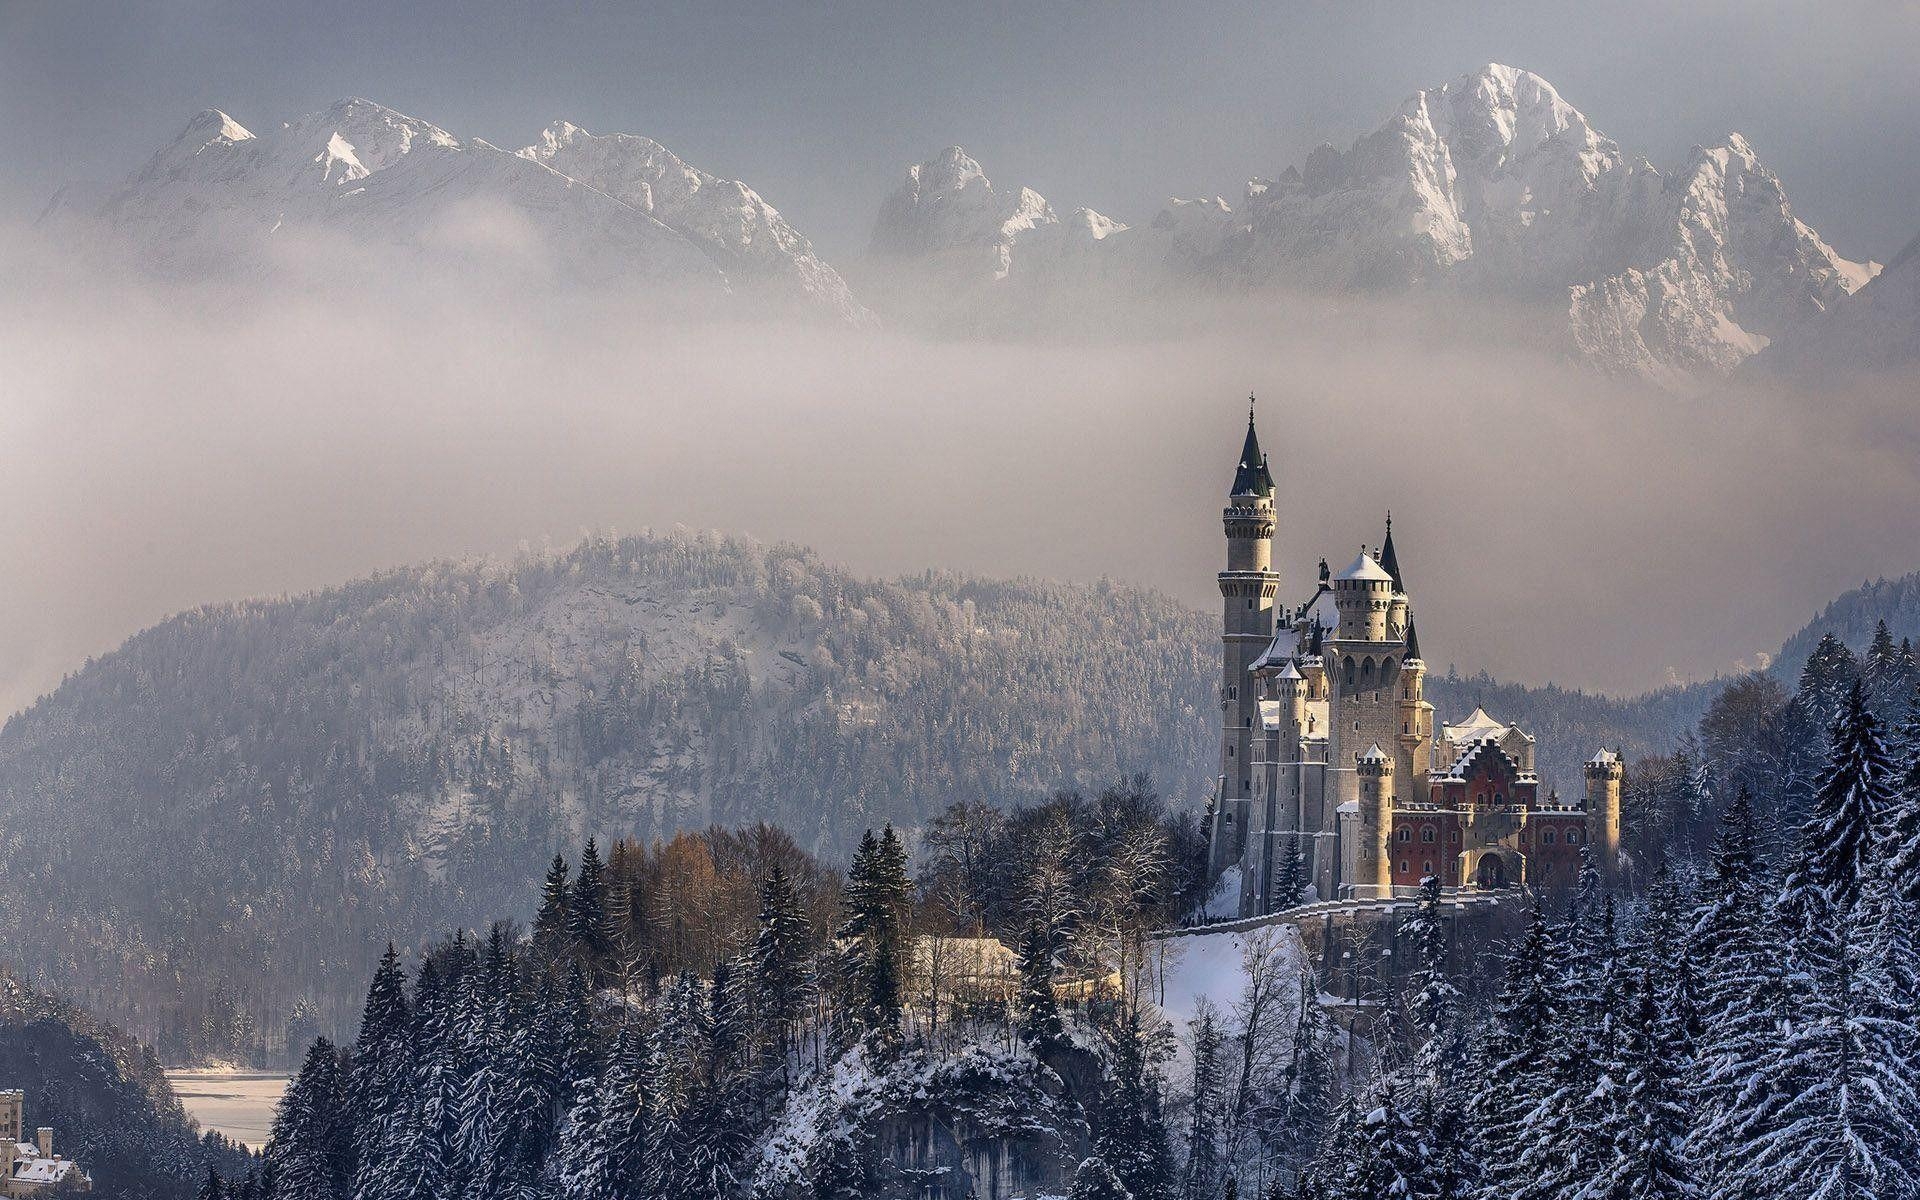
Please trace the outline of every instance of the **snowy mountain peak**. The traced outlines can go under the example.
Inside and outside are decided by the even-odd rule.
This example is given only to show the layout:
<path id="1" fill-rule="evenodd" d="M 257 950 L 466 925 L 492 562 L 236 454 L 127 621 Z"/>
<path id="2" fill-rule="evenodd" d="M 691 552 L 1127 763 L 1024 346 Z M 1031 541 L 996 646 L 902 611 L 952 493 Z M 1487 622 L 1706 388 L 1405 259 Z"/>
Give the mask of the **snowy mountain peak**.
<path id="1" fill-rule="evenodd" d="M 976 160 L 958 146 L 951 146 L 924 162 L 908 168 L 904 183 L 883 205 L 871 240 L 874 253 L 885 256 L 942 258 L 951 281 L 972 279 L 984 272 L 989 279 L 1004 279 L 1011 268 L 1015 244 L 1060 224 L 1046 198 L 1024 186 L 1004 192 L 997 191 Z M 1076 223 L 1083 232 L 1113 224 L 1101 216 L 1098 222 L 1083 220 Z"/>
<path id="2" fill-rule="evenodd" d="M 647 214 L 689 239 L 737 282 L 754 285 L 780 301 L 827 308 L 856 325 L 871 323 L 874 317 L 855 300 L 841 276 L 813 253 L 812 245 L 751 187 L 695 168 L 654 139 L 627 133 L 596 135 L 564 119 L 550 124 L 533 144 L 517 152 L 519 157 L 538 163 Z"/>

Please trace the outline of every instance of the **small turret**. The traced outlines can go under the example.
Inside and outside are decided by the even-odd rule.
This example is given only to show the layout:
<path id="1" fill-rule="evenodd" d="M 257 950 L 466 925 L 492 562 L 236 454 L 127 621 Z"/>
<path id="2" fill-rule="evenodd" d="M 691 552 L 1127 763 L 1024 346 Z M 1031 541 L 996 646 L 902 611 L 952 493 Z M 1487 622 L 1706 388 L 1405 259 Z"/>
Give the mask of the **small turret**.
<path id="1" fill-rule="evenodd" d="M 1611 874 L 1618 871 L 1622 823 L 1621 815 L 1624 768 L 1622 758 L 1617 752 L 1602 748 L 1584 766 L 1586 789 L 1586 813 L 1590 840 L 1598 849 L 1603 869 Z"/>
<path id="2" fill-rule="evenodd" d="M 1388 640 L 1388 617 L 1393 595 L 1393 577 L 1363 549 L 1351 565 L 1333 577 L 1332 586 L 1339 615 L 1339 637 L 1344 641 L 1384 642 Z"/>
<path id="3" fill-rule="evenodd" d="M 1394 788 L 1394 761 L 1376 742 L 1356 757 L 1355 767 L 1359 788 L 1360 843 L 1354 884 L 1371 892 L 1373 897 L 1390 897 L 1392 893 L 1392 866 L 1390 858 Z"/>

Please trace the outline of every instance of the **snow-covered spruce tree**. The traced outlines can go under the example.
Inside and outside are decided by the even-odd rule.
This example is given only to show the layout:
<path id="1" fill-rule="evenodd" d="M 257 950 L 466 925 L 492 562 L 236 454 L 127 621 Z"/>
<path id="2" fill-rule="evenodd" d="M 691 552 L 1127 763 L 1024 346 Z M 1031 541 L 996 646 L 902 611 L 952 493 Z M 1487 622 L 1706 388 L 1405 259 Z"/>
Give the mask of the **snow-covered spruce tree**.
<path id="1" fill-rule="evenodd" d="M 1109 1050 L 1109 1069 L 1094 1108 L 1095 1147 L 1135 1200 L 1160 1200 L 1168 1194 L 1176 1180 L 1156 1072 L 1150 1058 L 1148 1032 L 1137 1004 L 1121 1003 L 1104 1030 Z"/>
<path id="2" fill-rule="evenodd" d="M 560 1136 L 557 1171 L 561 1195 L 571 1200 L 625 1200 L 615 1189 L 607 1136 L 609 1130 L 603 1092 L 604 1082 L 597 1078 L 590 1077 L 577 1082 L 573 1102 L 565 1117 Z"/>
<path id="3" fill-rule="evenodd" d="M 229 1191 L 224 1181 L 215 1168 L 210 1165 L 206 1171 L 204 1179 L 196 1194 L 196 1200 L 228 1200 Z"/>
<path id="4" fill-rule="evenodd" d="M 1863 685 L 1856 679 L 1848 692 L 1832 736 L 1829 757 L 1796 849 L 1796 859 L 1782 892 L 1782 903 L 1792 914 L 1809 910 L 1811 891 L 1823 891 L 1840 909 L 1849 909 L 1855 901 L 1877 827 L 1894 808 L 1895 773 L 1877 720 L 1867 705 Z"/>
<path id="5" fill-rule="evenodd" d="M 1581 1195 L 1595 1200 L 1687 1200 L 1700 1195 L 1687 1156 L 1691 1119 L 1684 1092 L 1685 1050 L 1674 1035 L 1678 1025 L 1662 1009 L 1652 965 L 1643 963 L 1622 1053 L 1622 1086 L 1609 1093 L 1601 1124 L 1608 1135 L 1610 1154 Z"/>
<path id="6" fill-rule="evenodd" d="M 1544 913 L 1536 906 L 1523 939 L 1510 958 L 1485 1045 L 1488 1058 L 1473 1118 L 1481 1131 L 1486 1195 L 1508 1197 L 1538 1194 L 1534 1162 L 1547 1147 L 1536 1148 L 1538 1113 L 1562 1083 L 1560 1016 L 1564 1001 L 1560 958 Z"/>
<path id="7" fill-rule="evenodd" d="M 1068 1200 L 1135 1200 L 1111 1165 L 1097 1155 L 1082 1161 L 1076 1169 Z"/>
<path id="8" fill-rule="evenodd" d="M 648 1111 L 644 1086 L 647 1058 L 645 1045 L 629 1024 L 623 1024 L 615 1035 L 602 1081 L 599 1118 L 603 1126 L 599 1141 L 605 1146 L 607 1175 L 612 1194 L 625 1198 L 645 1197 L 645 1174 L 649 1157 Z"/>
<path id="9" fill-rule="evenodd" d="M 1307 883 L 1306 870 L 1298 833 L 1289 835 L 1283 844 L 1281 859 L 1275 874 L 1272 900 L 1275 910 L 1297 906 L 1302 900 Z"/>
<path id="10" fill-rule="evenodd" d="M 905 850 L 890 824 L 877 839 L 869 829 L 852 861 L 843 898 L 846 915 L 839 934 L 850 946 L 842 967 L 843 1003 L 853 1019 L 855 1031 L 877 1034 L 882 1045 L 896 1045 L 901 1034 L 903 961 L 905 951 L 905 922 L 912 895 Z"/>
<path id="11" fill-rule="evenodd" d="M 1862 679 L 1865 685 L 1869 704 L 1886 724 L 1897 721 L 1915 684 L 1915 664 L 1910 643 L 1905 640 L 1895 644 L 1885 619 L 1877 622 L 1862 668 Z"/>
<path id="12" fill-rule="evenodd" d="M 1391 1200 L 1402 1197 L 1412 1200 L 1433 1194 L 1431 1153 L 1427 1130 L 1417 1125 L 1392 1078 L 1382 1076 L 1375 1081 L 1361 1107 L 1355 1159 L 1345 1181 L 1343 1200 Z"/>
<path id="13" fill-rule="evenodd" d="M 751 954 L 752 987 L 760 1025 L 768 1045 L 779 1061 L 783 1091 L 790 1086 L 789 1058 L 809 1002 L 812 983 L 810 956 L 811 934 L 794 889 L 782 867 L 776 861 L 762 882 L 758 930 Z"/>
<path id="14" fill-rule="evenodd" d="M 1448 969 L 1452 925 L 1441 909 L 1441 880 L 1431 875 L 1422 880 L 1419 906 L 1406 931 L 1414 946 L 1417 965 L 1412 981 L 1411 1023 L 1420 1044 L 1415 1066 L 1423 1087 L 1440 1092 L 1450 1087 L 1465 1052 L 1464 1032 L 1458 1019 L 1463 998 Z"/>
<path id="15" fill-rule="evenodd" d="M 1203 998 L 1190 1025 L 1193 1065 L 1187 1143 L 1187 1159 L 1182 1190 L 1184 1200 L 1216 1200 L 1222 1186 L 1223 1168 L 1219 1141 L 1221 1092 L 1222 1040 L 1215 1013 L 1211 1005 Z"/>
<path id="16" fill-rule="evenodd" d="M 569 918 L 570 896 L 569 867 L 564 857 L 556 852 L 542 886 L 542 895 L 533 926 L 534 951 L 549 962 L 556 962 L 566 957 L 570 951 Z"/>
<path id="17" fill-rule="evenodd" d="M 301 1068 L 283 1094 L 275 1114 L 264 1160 L 275 1178 L 276 1195 L 301 1200 L 345 1200 L 351 1184 L 351 1123 L 344 1107 L 344 1089 L 338 1052 L 330 1041 L 321 1037 L 309 1048 Z"/>
<path id="18" fill-rule="evenodd" d="M 1065 1029 L 1055 995 L 1055 947 L 1037 920 L 1030 920 L 1026 934 L 1021 941 L 1018 964 L 1020 977 L 1018 1025 L 1022 1037 L 1037 1050 L 1057 1045 L 1064 1036 Z"/>
<path id="19" fill-rule="evenodd" d="M 413 1066 L 411 1054 L 412 1020 L 406 993 L 406 981 L 395 946 L 389 943 L 369 987 L 345 1085 L 348 1106 L 357 1127 L 356 1165 L 351 1194 L 359 1200 L 379 1200 L 389 1172 L 388 1157 L 404 1139 L 406 1105 Z"/>
<path id="20" fill-rule="evenodd" d="M 1833 728 L 1843 712 L 1849 692 L 1860 681 L 1861 665 L 1850 649 L 1832 632 L 1822 635 L 1803 668 L 1796 693 L 1816 729 L 1824 733 Z"/>
<path id="21" fill-rule="evenodd" d="M 582 853 L 579 869 L 568 898 L 567 929 L 572 948 L 587 970 L 590 982 L 598 982 L 609 969 L 613 946 L 605 873 L 594 838 L 589 838 Z"/>
<path id="22" fill-rule="evenodd" d="M 1812 1200 L 1909 1200 L 1920 1193 L 1920 1133 L 1913 1079 L 1913 1026 L 1879 1017 L 1890 999 L 1876 994 L 1884 979 L 1869 960 L 1880 949 L 1866 936 L 1862 912 L 1817 889 L 1806 900 L 1805 918 L 1793 946 L 1794 1018 L 1784 1023 L 1755 1083 L 1778 1102 L 1760 1135 L 1748 1139 L 1750 1194 L 1799 1196 Z"/>
<path id="23" fill-rule="evenodd" d="M 1324 1134 L 1311 1159 L 1300 1173 L 1294 1194 L 1302 1200 L 1347 1200 L 1359 1171 L 1363 1148 L 1361 1130 L 1362 1114 L 1357 1098 L 1350 1093 L 1340 1104 L 1327 1125 Z"/>
<path id="24" fill-rule="evenodd" d="M 1920 902 L 1920 683 L 1916 683 L 1907 699 L 1904 717 L 1891 741 L 1889 750 L 1895 759 L 1898 775 L 1893 797 L 1887 811 L 1880 835 L 1894 886 L 1910 901 Z"/>

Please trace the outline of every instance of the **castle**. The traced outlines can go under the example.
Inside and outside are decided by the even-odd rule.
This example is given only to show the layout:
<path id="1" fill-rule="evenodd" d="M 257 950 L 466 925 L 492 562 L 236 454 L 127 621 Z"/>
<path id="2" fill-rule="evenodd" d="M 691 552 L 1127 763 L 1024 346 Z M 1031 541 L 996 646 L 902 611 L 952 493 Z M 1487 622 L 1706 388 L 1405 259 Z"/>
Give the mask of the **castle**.
<path id="1" fill-rule="evenodd" d="M 53 1128 L 44 1126 L 37 1128 L 35 1142 L 22 1141 L 25 1093 L 17 1089 L 0 1090 L 0 1197 L 24 1197 L 57 1188 L 63 1191 L 91 1191 L 92 1180 L 74 1162 L 55 1154 L 52 1148 Z"/>
<path id="2" fill-rule="evenodd" d="M 1220 770 L 1209 820 L 1210 872 L 1237 890 L 1240 916 L 1263 915 L 1300 899 L 1379 898 L 1412 895 L 1430 874 L 1445 888 L 1565 887 L 1574 881 L 1589 848 L 1604 871 L 1618 868 L 1623 762 L 1604 748 L 1586 762 L 1584 796 L 1572 803 L 1542 792 L 1535 770 L 1533 736 L 1478 709 L 1459 723 L 1438 722 L 1422 691 L 1426 670 L 1389 517 L 1384 540 L 1336 573 L 1322 560 L 1317 590 L 1297 609 L 1276 608 L 1281 578 L 1271 567 L 1277 517 L 1274 480 L 1259 444 L 1250 404 L 1247 431 L 1223 515 L 1228 565 L 1217 577 L 1224 605 Z"/>

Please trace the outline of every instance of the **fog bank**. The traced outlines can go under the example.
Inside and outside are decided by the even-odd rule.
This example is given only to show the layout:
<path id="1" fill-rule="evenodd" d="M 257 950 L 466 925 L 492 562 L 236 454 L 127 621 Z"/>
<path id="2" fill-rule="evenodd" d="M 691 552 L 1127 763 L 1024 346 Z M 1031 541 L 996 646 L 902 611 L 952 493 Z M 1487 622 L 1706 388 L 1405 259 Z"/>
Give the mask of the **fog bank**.
<path id="1" fill-rule="evenodd" d="M 1484 309 L 1456 323 L 1440 304 L 1263 299 L 1180 309 L 1178 318 L 1056 340 L 947 340 L 768 321 L 678 323 L 604 293 L 532 300 L 511 291 L 427 284 L 363 263 L 342 264 L 339 286 L 166 285 L 47 261 L 17 231 L 5 241 L 13 288 L 0 310 L 0 710 L 12 711 L 136 629 L 197 604 L 316 588 L 407 561 L 570 541 L 586 530 L 687 525 L 799 541 L 867 573 L 953 570 L 1139 581 L 1210 609 L 1222 553 L 1218 512 L 1254 390 L 1279 487 L 1278 555 L 1288 604 L 1305 598 L 1322 554 L 1342 566 L 1390 509 L 1430 661 L 1520 679 L 1629 692 L 1751 664 L 1845 587 L 1920 567 L 1920 483 L 1911 380 L 1809 395 L 1736 388 L 1693 400 L 1596 378 L 1542 350 L 1516 347 Z"/>

